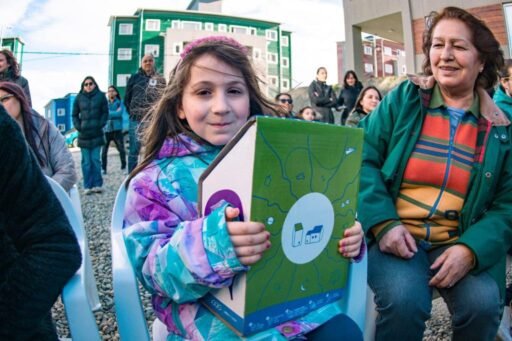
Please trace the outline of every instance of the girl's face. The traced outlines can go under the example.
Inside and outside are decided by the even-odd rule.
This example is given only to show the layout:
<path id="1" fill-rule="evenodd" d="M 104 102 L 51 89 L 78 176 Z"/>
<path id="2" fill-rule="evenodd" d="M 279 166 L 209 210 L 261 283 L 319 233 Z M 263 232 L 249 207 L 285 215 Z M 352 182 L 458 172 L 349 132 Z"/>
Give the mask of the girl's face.
<path id="1" fill-rule="evenodd" d="M 220 146 L 225 145 L 246 122 L 250 113 L 250 99 L 247 85 L 240 71 L 228 65 L 211 55 L 205 54 L 197 59 L 191 68 L 189 81 L 184 89 L 181 107 L 178 111 L 178 117 L 187 121 L 192 131 L 205 140 L 214 145 Z"/>
<path id="2" fill-rule="evenodd" d="M 96 86 L 94 82 L 90 79 L 86 79 L 83 86 L 84 91 L 88 93 L 93 91 L 94 90 Z"/>
<path id="3" fill-rule="evenodd" d="M 346 81 L 349 86 L 354 86 L 356 82 L 356 78 L 354 77 L 352 73 L 351 73 L 347 76 Z"/>
<path id="4" fill-rule="evenodd" d="M 315 112 L 310 108 L 306 109 L 305 109 L 302 114 L 304 120 L 310 121 L 314 121 L 315 117 Z"/>
<path id="5" fill-rule="evenodd" d="M 10 65 L 8 64 L 6 56 L 2 53 L 0 53 L 0 72 L 3 72 L 8 69 Z"/>
<path id="6" fill-rule="evenodd" d="M 21 107 L 20 103 L 15 96 L 5 91 L 0 89 L 0 101 L 8 113 L 14 120 L 18 120 L 21 116 Z"/>
<path id="7" fill-rule="evenodd" d="M 361 100 L 361 106 L 364 112 L 369 113 L 374 110 L 379 103 L 380 102 L 380 98 L 378 92 L 373 89 L 368 89 Z"/>
<path id="8" fill-rule="evenodd" d="M 114 88 L 109 88 L 108 91 L 108 97 L 110 100 L 114 100 L 118 94 Z"/>

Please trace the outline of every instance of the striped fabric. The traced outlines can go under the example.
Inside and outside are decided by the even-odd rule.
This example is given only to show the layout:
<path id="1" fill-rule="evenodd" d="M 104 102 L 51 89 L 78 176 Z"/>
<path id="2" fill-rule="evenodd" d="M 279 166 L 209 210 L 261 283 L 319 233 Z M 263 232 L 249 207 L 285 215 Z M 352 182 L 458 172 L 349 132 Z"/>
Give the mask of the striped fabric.
<path id="1" fill-rule="evenodd" d="M 454 242 L 458 237 L 458 217 L 463 205 L 469 183 L 471 170 L 474 162 L 478 131 L 478 119 L 469 112 L 465 113 L 452 135 L 450 131 L 450 116 L 448 110 L 443 106 L 437 108 L 430 108 L 423 124 L 422 131 L 406 167 L 399 195 L 396 202 L 397 212 L 403 224 L 417 240 L 424 240 L 434 245 Z"/>

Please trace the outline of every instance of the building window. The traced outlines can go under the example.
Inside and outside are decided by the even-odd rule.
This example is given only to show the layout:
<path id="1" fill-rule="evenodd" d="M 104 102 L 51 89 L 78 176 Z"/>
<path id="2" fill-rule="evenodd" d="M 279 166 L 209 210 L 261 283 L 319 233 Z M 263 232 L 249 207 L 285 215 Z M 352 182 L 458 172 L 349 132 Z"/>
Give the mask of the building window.
<path id="1" fill-rule="evenodd" d="M 277 31 L 273 30 L 266 30 L 266 38 L 269 40 L 273 41 L 277 41 Z"/>
<path id="2" fill-rule="evenodd" d="M 282 57 L 281 59 L 281 63 L 282 67 L 287 68 L 289 67 L 289 58 L 285 57 Z"/>
<path id="3" fill-rule="evenodd" d="M 201 24 L 200 22 L 186 21 L 182 21 L 181 24 L 181 28 L 185 30 L 201 30 Z"/>
<path id="4" fill-rule="evenodd" d="M 372 55 L 373 53 L 373 48 L 370 46 L 365 45 L 364 48 L 364 54 L 367 55 Z"/>
<path id="5" fill-rule="evenodd" d="M 288 79 L 282 79 L 281 84 L 282 89 L 284 90 L 288 90 L 289 88 L 289 83 Z"/>
<path id="6" fill-rule="evenodd" d="M 65 116 L 65 110 L 64 108 L 61 108 L 57 109 L 57 116 Z"/>
<path id="7" fill-rule="evenodd" d="M 252 27 L 248 30 L 250 30 L 250 35 L 252 35 L 256 36 L 257 34 L 257 29 Z"/>
<path id="8" fill-rule="evenodd" d="M 281 45 L 286 47 L 289 46 L 289 41 L 288 36 L 282 36 L 281 39 Z"/>
<path id="9" fill-rule="evenodd" d="M 394 73 L 393 66 L 392 64 L 385 64 L 385 73 L 388 74 L 392 74 Z"/>
<path id="10" fill-rule="evenodd" d="M 146 31 L 160 31 L 160 20 L 158 19 L 148 19 L 147 18 L 145 27 Z"/>
<path id="11" fill-rule="evenodd" d="M 126 87 L 128 81 L 131 75 L 129 74 L 118 74 L 117 77 L 116 83 L 118 87 Z"/>
<path id="12" fill-rule="evenodd" d="M 133 33 L 133 24 L 119 24 L 119 35 L 132 35 Z"/>
<path id="13" fill-rule="evenodd" d="M 230 31 L 231 33 L 240 34 L 250 34 L 250 32 L 248 28 L 246 27 L 231 25 L 230 26 Z"/>
<path id="14" fill-rule="evenodd" d="M 269 84 L 272 86 L 277 87 L 278 83 L 278 80 L 276 76 L 268 76 Z"/>
<path id="15" fill-rule="evenodd" d="M 174 29 L 179 29 L 179 21 L 175 20 L 173 20 L 171 24 L 171 28 Z"/>
<path id="16" fill-rule="evenodd" d="M 404 76 L 407 72 L 407 69 L 405 64 L 403 65 L 402 66 L 402 74 L 404 74 Z"/>
<path id="17" fill-rule="evenodd" d="M 117 59 L 120 60 L 131 60 L 132 58 L 132 49 L 130 48 L 119 48 L 118 50 L 118 54 Z"/>
<path id="18" fill-rule="evenodd" d="M 178 55 L 182 52 L 183 48 L 183 43 L 181 42 L 177 42 L 179 43 L 173 43 L 173 47 L 172 52 L 173 55 Z"/>
<path id="19" fill-rule="evenodd" d="M 225 24 L 219 24 L 218 26 L 218 30 L 221 32 L 227 32 L 227 25 Z"/>
<path id="20" fill-rule="evenodd" d="M 65 132 L 65 124 L 58 124 L 57 126 L 60 132 L 63 133 Z"/>
<path id="21" fill-rule="evenodd" d="M 384 47 L 384 55 L 388 56 L 392 56 L 393 55 L 392 50 L 390 47 Z"/>
<path id="22" fill-rule="evenodd" d="M 365 63 L 364 65 L 364 69 L 366 73 L 373 73 L 374 70 L 373 65 L 374 64 L 369 63 Z"/>
<path id="23" fill-rule="evenodd" d="M 253 48 L 253 49 L 252 53 L 253 59 L 257 59 L 257 60 L 261 59 L 261 49 L 257 48 Z"/>
<path id="24" fill-rule="evenodd" d="M 159 45 L 157 44 L 146 44 L 144 50 L 144 55 L 151 54 L 156 58 L 159 57 Z"/>
<path id="25" fill-rule="evenodd" d="M 267 62 L 270 64 L 277 64 L 278 62 L 278 57 L 276 53 L 269 53 L 271 52 L 267 53 Z"/>
<path id="26" fill-rule="evenodd" d="M 214 27 L 213 23 L 205 23 L 205 30 L 208 31 L 214 31 Z"/>

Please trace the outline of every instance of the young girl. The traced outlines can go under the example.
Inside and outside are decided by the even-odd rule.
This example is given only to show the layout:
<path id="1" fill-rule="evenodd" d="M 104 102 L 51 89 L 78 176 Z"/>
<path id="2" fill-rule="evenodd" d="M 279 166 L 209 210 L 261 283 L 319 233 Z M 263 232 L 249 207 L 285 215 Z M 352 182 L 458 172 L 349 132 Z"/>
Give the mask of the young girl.
<path id="1" fill-rule="evenodd" d="M 298 118 L 308 121 L 314 121 L 316 118 L 316 114 L 312 107 L 308 106 L 306 106 L 301 109 L 297 115 Z"/>
<path id="2" fill-rule="evenodd" d="M 222 205 L 205 217 L 200 217 L 197 206 L 198 178 L 219 152 L 251 115 L 261 113 L 263 109 L 272 110 L 273 104 L 264 98 L 258 87 L 258 80 L 247 57 L 245 47 L 227 37 L 207 37 L 192 42 L 185 48 L 160 101 L 149 116 L 149 126 L 145 133 L 145 157 L 130 175 L 125 212 L 125 240 L 129 256 L 140 281 L 153 295 L 153 307 L 157 316 L 166 326 L 170 334 L 168 339 L 237 339 L 235 334 L 198 301 L 212 289 L 229 286 L 235 275 L 248 270 L 247 266 L 256 263 L 270 246 L 269 234 L 261 222 L 237 222 L 238 209 Z M 272 328 L 250 337 L 256 339 L 279 339 L 304 334 L 309 337 L 322 332 L 335 333 L 361 333 L 350 319 L 340 314 L 336 304 L 329 304 L 293 322 L 294 328 Z M 363 232 L 357 223 L 345 232 L 345 237 L 340 241 L 339 250 L 344 257 L 357 257 L 360 253 Z M 316 328 L 327 321 L 324 327 Z"/>

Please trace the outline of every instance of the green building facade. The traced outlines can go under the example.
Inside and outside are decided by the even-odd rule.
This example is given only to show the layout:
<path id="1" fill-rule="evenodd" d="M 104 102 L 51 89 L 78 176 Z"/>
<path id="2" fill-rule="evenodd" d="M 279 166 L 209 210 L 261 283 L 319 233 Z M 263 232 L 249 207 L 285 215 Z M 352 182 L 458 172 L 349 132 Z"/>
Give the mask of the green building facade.
<path id="1" fill-rule="evenodd" d="M 184 47 L 191 41 L 198 38 L 211 35 L 224 35 L 234 38 L 248 48 L 255 68 L 260 78 L 264 80 L 264 90 L 269 96 L 273 96 L 279 92 L 289 91 L 292 87 L 291 58 L 291 32 L 282 30 L 279 23 L 248 18 L 229 16 L 217 13 L 190 11 L 176 11 L 145 9 L 138 9 L 133 16 L 111 16 L 109 22 L 111 32 L 110 47 L 109 83 L 117 86 L 123 96 L 128 78 L 138 70 L 143 55 L 150 53 L 154 54 L 156 70 L 167 78 L 171 70 L 177 63 Z"/>

